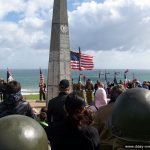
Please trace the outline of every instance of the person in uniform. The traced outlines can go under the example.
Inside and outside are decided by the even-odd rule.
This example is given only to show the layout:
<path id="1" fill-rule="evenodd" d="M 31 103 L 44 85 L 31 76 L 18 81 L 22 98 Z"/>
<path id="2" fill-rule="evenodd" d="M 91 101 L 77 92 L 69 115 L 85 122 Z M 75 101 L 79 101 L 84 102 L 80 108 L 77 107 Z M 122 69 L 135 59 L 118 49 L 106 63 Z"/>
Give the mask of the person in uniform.
<path id="1" fill-rule="evenodd" d="M 73 81 L 72 87 L 73 91 L 76 91 L 77 89 L 77 83 L 74 83 Z"/>
<path id="2" fill-rule="evenodd" d="M 127 90 L 118 97 L 116 102 L 114 105 L 110 122 L 110 129 L 112 133 L 116 139 L 113 144 L 113 150 L 140 149 L 150 149 L 150 118 L 149 120 L 150 112 L 150 94 L 149 90 L 141 88 L 133 88 L 128 90 Z"/>
<path id="3" fill-rule="evenodd" d="M 44 85 L 39 84 L 39 89 L 40 87 L 39 92 L 39 99 L 41 100 L 43 100 L 41 99 L 46 100 L 46 84 L 44 82 Z"/>
<path id="4" fill-rule="evenodd" d="M 86 96 L 86 101 L 88 105 L 91 105 L 93 103 L 94 97 L 94 93 L 93 95 L 94 90 L 94 86 L 91 80 L 92 79 L 88 79 L 85 86 Z"/>
<path id="5" fill-rule="evenodd" d="M 6 85 L 7 85 L 6 81 L 4 81 L 1 77 L 0 82 L 0 100 L 3 101 L 5 97 Z"/>
<path id="6" fill-rule="evenodd" d="M 76 91 L 79 95 L 80 96 L 83 98 L 84 98 L 85 91 L 84 90 L 84 86 L 82 82 L 80 80 L 76 86 Z"/>
<path id="7" fill-rule="evenodd" d="M 108 127 L 108 122 L 112 114 L 113 107 L 115 103 L 118 96 L 124 92 L 125 92 L 125 89 L 123 85 L 119 84 L 115 86 L 111 89 L 110 94 L 110 100 L 108 104 L 99 108 L 95 114 L 94 123 L 94 128 L 95 126 L 98 130 L 100 137 L 101 149 L 103 149 L 107 148 L 111 150 L 112 148 L 114 138 L 111 133 Z"/>
<path id="8" fill-rule="evenodd" d="M 40 124 L 38 122 L 31 118 L 26 116 L 18 115 L 8 115 L 10 116 L 6 116 L 0 119 L 0 150 L 48 150 L 48 141 L 47 136 L 44 130 Z"/>

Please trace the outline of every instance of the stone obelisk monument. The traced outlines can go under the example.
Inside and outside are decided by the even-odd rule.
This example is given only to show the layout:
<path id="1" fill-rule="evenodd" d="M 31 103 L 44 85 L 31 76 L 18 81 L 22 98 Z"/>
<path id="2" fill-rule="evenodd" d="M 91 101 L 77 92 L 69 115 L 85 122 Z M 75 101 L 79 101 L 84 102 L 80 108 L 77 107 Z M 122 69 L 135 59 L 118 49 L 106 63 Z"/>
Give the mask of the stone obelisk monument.
<path id="1" fill-rule="evenodd" d="M 70 61 L 70 52 L 69 33 L 68 23 L 67 4 L 67 0 L 54 0 L 53 13 L 52 23 L 51 34 L 50 52 L 49 56 L 48 73 L 47 88 L 48 100 L 58 95 L 59 91 L 58 85 L 59 85 L 60 80 L 64 79 L 68 79 L 70 82 L 71 83 Z"/>

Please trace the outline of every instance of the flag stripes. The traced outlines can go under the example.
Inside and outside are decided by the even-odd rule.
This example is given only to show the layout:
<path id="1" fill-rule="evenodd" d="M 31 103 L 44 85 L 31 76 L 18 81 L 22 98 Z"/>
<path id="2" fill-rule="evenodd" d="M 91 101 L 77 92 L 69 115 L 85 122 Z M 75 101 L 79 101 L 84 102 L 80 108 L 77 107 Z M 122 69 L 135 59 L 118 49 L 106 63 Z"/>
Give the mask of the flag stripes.
<path id="1" fill-rule="evenodd" d="M 71 53 L 71 69 L 76 70 L 92 70 L 94 68 L 93 57 L 93 56 L 81 53 L 81 54 L 78 52 L 71 51 L 70 55 Z"/>
<path id="2" fill-rule="evenodd" d="M 40 70 L 40 88 L 43 88 L 44 86 L 44 76 L 41 69 Z"/>

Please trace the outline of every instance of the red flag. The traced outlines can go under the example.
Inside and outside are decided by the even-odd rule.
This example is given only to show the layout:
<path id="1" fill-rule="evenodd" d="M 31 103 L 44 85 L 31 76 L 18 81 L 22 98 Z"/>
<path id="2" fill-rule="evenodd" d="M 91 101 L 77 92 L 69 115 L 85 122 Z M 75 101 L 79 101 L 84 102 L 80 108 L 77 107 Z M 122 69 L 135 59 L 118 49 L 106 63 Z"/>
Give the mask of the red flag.
<path id="1" fill-rule="evenodd" d="M 7 67 L 7 82 L 9 82 L 13 80 L 14 80 L 11 73 L 9 69 Z"/>
<path id="2" fill-rule="evenodd" d="M 94 67 L 93 56 L 86 54 L 77 52 L 71 51 L 70 56 L 71 54 L 71 69 L 74 70 L 92 70 Z"/>
<path id="3" fill-rule="evenodd" d="M 44 76 L 40 67 L 40 88 L 43 88 L 44 86 Z"/>

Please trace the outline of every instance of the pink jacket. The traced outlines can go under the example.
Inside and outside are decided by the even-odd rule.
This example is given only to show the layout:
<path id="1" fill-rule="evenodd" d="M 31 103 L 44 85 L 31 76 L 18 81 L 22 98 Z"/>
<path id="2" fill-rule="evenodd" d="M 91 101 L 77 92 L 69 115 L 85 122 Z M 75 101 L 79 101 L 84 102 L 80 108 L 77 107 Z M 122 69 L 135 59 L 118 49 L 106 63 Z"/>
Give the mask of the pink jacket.
<path id="1" fill-rule="evenodd" d="M 103 89 L 105 88 L 99 87 L 96 92 L 95 95 L 95 105 L 98 109 L 99 108 L 102 106 L 106 105 L 107 103 L 107 98 L 106 91 Z"/>

